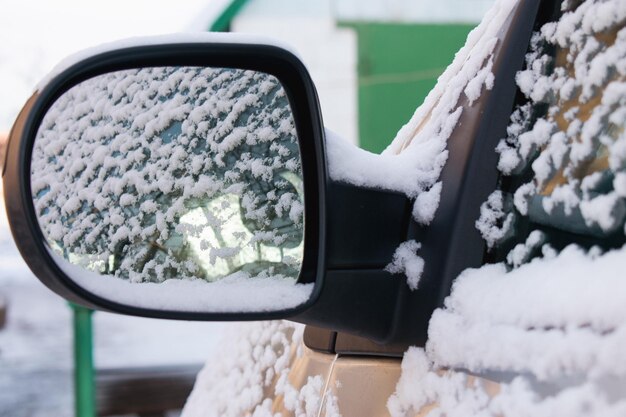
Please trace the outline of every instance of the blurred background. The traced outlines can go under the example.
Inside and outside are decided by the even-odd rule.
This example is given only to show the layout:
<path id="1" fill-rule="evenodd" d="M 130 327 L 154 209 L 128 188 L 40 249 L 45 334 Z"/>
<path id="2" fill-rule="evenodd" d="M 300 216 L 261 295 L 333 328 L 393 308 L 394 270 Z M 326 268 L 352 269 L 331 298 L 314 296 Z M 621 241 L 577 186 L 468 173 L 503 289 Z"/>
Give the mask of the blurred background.
<path id="1" fill-rule="evenodd" d="M 467 35 L 495 0 L 180 0 L 176 2 L 145 0 L 95 2 L 70 0 L 41 1 L 27 0 L 2 0 L 0 13 L 3 17 L 0 27 L 0 147 L 22 105 L 32 93 L 36 83 L 64 57 L 79 50 L 126 37 L 190 31 L 230 31 L 254 33 L 274 37 L 292 45 L 307 65 L 318 90 L 325 125 L 359 146 L 374 152 L 382 151 L 412 114 L 465 41 Z M 4 203 L 0 201 L 0 417 L 64 417 L 73 415 L 73 392 L 72 313 L 68 305 L 41 285 L 22 262 L 12 242 L 4 211 Z M 218 345 L 226 324 L 173 322 L 96 313 L 93 318 L 95 369 L 144 369 L 166 366 L 196 370 Z"/>

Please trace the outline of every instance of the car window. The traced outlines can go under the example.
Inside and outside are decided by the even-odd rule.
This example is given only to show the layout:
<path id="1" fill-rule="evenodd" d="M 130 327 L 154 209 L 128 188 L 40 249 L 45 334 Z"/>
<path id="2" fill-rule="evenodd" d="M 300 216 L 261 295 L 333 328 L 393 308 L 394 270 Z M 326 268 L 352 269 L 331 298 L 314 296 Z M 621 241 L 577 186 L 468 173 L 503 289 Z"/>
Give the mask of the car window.
<path id="1" fill-rule="evenodd" d="M 578 7 L 588 8 L 591 2 L 585 5 L 566 4 L 565 22 L 548 24 L 534 35 L 526 61 L 526 68 L 516 76 L 522 96 L 512 115 L 506 138 L 496 147 L 500 157 L 498 166 L 503 175 L 499 188 L 483 206 L 484 217 L 477 223 L 490 247 L 497 247 L 491 261 L 502 261 L 508 253 L 508 263 L 518 264 L 531 258 L 531 251 L 521 258 L 510 253 L 512 248 L 530 238 L 529 246 L 548 245 L 558 251 L 573 242 L 587 249 L 598 245 L 604 250 L 622 246 L 626 240 L 624 234 L 626 184 L 624 128 L 626 124 L 626 110 L 623 96 L 626 89 L 626 73 L 623 67 L 623 44 L 626 34 L 623 21 L 614 19 L 585 36 L 570 39 L 563 37 L 563 26 Z M 580 25 L 594 25 L 591 21 L 583 20 Z M 498 220 L 489 224 L 488 218 Z"/>

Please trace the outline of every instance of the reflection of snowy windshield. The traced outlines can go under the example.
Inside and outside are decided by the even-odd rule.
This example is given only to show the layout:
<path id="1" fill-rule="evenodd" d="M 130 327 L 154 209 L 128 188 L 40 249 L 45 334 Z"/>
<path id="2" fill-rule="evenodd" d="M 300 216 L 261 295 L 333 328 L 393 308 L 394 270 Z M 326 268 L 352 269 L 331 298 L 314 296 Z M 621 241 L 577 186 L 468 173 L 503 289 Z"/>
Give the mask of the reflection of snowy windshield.
<path id="1" fill-rule="evenodd" d="M 52 248 L 71 262 L 100 273 L 113 275 L 136 282 L 159 282 L 171 278 L 198 278 L 213 280 L 238 272 L 254 276 L 279 275 L 297 278 L 302 258 L 303 212 L 299 151 L 293 118 L 286 94 L 277 79 L 269 75 L 251 71 L 189 67 L 164 67 L 120 71 L 96 77 L 81 83 L 63 94 L 49 110 L 39 130 L 32 156 L 32 192 L 41 227 Z"/>

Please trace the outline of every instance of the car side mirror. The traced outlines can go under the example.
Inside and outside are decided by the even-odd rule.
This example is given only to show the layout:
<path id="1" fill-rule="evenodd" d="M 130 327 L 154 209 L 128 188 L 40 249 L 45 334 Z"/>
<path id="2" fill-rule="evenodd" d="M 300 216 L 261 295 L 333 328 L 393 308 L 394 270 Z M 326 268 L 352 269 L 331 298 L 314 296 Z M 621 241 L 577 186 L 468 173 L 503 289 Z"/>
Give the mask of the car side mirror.
<path id="1" fill-rule="evenodd" d="M 11 228 L 19 250 L 33 272 L 48 287 L 65 298 L 91 308 L 145 316 L 203 320 L 267 319 L 293 316 L 313 305 L 321 290 L 325 261 L 324 239 L 326 175 L 322 121 L 315 88 L 303 63 L 290 51 L 268 43 L 242 43 L 240 35 L 209 36 L 203 40 L 125 45 L 96 53 L 56 71 L 28 101 L 11 132 L 4 176 L 5 199 Z"/>

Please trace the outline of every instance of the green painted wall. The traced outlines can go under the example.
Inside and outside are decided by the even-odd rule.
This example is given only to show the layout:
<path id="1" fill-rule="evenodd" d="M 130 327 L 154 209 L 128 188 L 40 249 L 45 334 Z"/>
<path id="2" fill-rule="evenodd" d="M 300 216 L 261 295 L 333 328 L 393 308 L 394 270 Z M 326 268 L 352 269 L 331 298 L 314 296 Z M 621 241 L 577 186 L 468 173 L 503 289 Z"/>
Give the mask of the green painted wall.
<path id="1" fill-rule="evenodd" d="M 402 125 L 408 121 L 417 107 L 436 83 L 436 79 L 451 62 L 456 52 L 464 45 L 467 35 L 474 25 L 462 24 L 415 24 L 342 22 L 340 26 L 353 28 L 357 32 L 358 44 L 358 103 L 359 135 L 360 147 L 378 153 L 388 145 Z"/>

